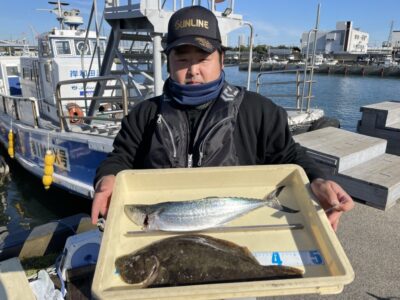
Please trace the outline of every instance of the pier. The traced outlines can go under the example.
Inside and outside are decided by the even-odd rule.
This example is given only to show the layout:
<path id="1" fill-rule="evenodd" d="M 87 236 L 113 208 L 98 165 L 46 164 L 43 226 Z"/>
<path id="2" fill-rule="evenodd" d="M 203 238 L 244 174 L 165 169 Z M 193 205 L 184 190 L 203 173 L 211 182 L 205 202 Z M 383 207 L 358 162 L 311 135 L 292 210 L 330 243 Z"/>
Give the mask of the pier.
<path id="1" fill-rule="evenodd" d="M 369 65 L 347 64 L 340 64 L 334 65 L 322 64 L 317 66 L 316 65 L 314 72 L 321 74 L 338 74 L 347 76 L 349 75 L 368 76 L 391 77 L 400 77 L 400 66 Z M 259 62 L 252 64 L 252 71 L 256 71 L 287 70 L 291 70 L 302 69 L 304 66 L 304 64 L 295 64 L 291 63 L 287 64 L 272 64 Z M 243 71 L 247 71 L 247 64 L 241 63 L 239 66 L 239 70 Z"/>
<path id="2" fill-rule="evenodd" d="M 358 122 L 357 129 L 359 133 L 385 139 L 387 140 L 387 152 L 393 154 L 400 155 L 400 101 L 387 101 L 379 103 L 363 106 L 360 110 L 362 113 L 362 119 Z"/>
<path id="3" fill-rule="evenodd" d="M 298 135 L 294 138 L 316 161 L 325 171 L 330 178 L 337 182 L 353 197 L 360 200 L 369 205 L 384 210 L 386 210 L 395 205 L 400 196 L 400 156 L 386 153 L 387 141 L 383 139 L 355 133 L 340 129 L 331 127 L 327 127 L 322 129 Z"/>

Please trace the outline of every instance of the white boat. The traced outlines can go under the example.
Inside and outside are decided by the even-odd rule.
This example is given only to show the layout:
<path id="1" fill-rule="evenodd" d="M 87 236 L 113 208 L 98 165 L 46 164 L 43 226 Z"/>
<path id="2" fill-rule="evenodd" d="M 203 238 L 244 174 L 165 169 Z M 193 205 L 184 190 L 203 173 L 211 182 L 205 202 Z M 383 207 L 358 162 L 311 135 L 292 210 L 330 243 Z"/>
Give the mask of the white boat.
<path id="1" fill-rule="evenodd" d="M 0 95 L 0 141 L 23 167 L 36 176 L 43 177 L 47 188 L 50 183 L 71 192 L 89 198 L 94 194 L 92 183 L 99 164 L 113 148 L 112 143 L 120 128 L 122 118 L 134 104 L 141 100 L 161 94 L 163 85 L 162 70 L 163 61 L 162 42 L 166 35 L 169 17 L 185 3 L 176 1 L 141 0 L 134 3 L 130 0 L 124 1 L 107 1 L 103 16 L 112 28 L 106 46 L 106 39 L 91 31 L 78 28 L 83 23 L 78 10 L 65 10 L 59 0 L 54 11 L 60 23 L 60 28 L 54 29 L 39 36 L 38 43 L 38 57 L 22 57 L 18 60 L 0 61 L 2 73 L 3 91 Z M 244 21 L 241 15 L 234 13 L 233 1 L 215 2 L 211 8 L 220 22 L 222 40 L 226 41 L 229 32 L 244 26 L 250 26 L 251 50 L 253 40 L 253 30 L 251 24 Z M 296 110 L 289 112 L 289 120 L 305 120 L 309 128 L 311 115 L 309 108 L 302 110 L 303 98 L 309 102 L 312 96 L 303 94 Z M 22 96 L 13 96 L 8 83 L 11 75 L 8 73 L 12 64 L 19 70 Z M 93 1 L 88 28 L 96 10 L 96 1 Z M 55 155 L 54 163 L 45 158 L 48 150 Z M 248 64 L 247 86 L 249 90 L 251 65 Z M 95 16 L 96 33 L 101 32 Z M 295 121 L 294 127 L 298 128 L 301 124 Z M 252 51 L 248 61 L 252 61 Z"/>
<path id="2" fill-rule="evenodd" d="M 113 140 L 119 130 L 122 118 L 136 102 L 161 93 L 163 84 L 162 73 L 162 40 L 166 35 L 169 17 L 185 3 L 174 1 L 142 0 L 134 2 L 127 1 L 107 1 L 104 13 L 104 17 L 112 29 L 106 46 L 106 39 L 92 31 L 78 28 L 83 22 L 77 9 L 65 10 L 62 3 L 58 1 L 54 12 L 60 22 L 60 28 L 54 29 L 39 36 L 38 43 L 38 56 L 17 58 L 8 61 L 0 60 L 0 77 L 2 90 L 0 94 L 0 141 L 23 167 L 36 176 L 41 177 L 45 174 L 47 186 L 50 183 L 68 191 L 89 198 L 93 195 L 92 183 L 99 164 L 112 149 Z M 244 22 L 242 16 L 233 12 L 233 3 L 216 3 L 212 9 L 219 21 L 223 41 L 228 32 L 251 24 Z M 12 75 L 9 72 L 12 66 L 18 70 L 23 95 L 13 95 L 8 83 Z M 55 154 L 54 164 L 45 159 L 47 149 Z M 95 19 L 96 2 L 94 0 L 89 20 Z M 96 32 L 101 32 L 96 18 Z"/>
<path id="3" fill-rule="evenodd" d="M 89 105 L 90 101 L 67 101 L 59 108 L 55 95 L 56 87 L 59 81 L 73 78 L 92 77 L 98 76 L 99 72 L 98 61 L 94 62 L 94 68 L 84 70 L 83 65 L 89 67 L 96 47 L 101 61 L 105 48 L 105 38 L 96 36 L 96 33 L 77 28 L 83 23 L 78 10 L 62 10 L 60 2 L 56 11 L 61 26 L 38 36 L 38 55 L 13 56 L 9 57 L 5 56 L 0 57 L 0 130 L 0 141 L 13 155 L 18 162 L 31 173 L 42 178 L 44 167 L 44 157 L 47 150 L 52 150 L 55 155 L 54 170 L 52 177 L 54 184 L 67 190 L 89 198 L 93 194 L 92 182 L 95 170 L 99 161 L 105 157 L 107 151 L 112 149 L 109 139 L 98 137 L 77 134 L 72 131 L 61 130 L 60 125 L 59 111 L 78 117 L 85 114 L 82 106 Z M 90 95 L 94 92 L 94 84 L 77 84 L 61 91 L 66 97 L 73 98 L 83 94 Z M 81 123 L 82 119 L 73 118 L 63 121 L 72 124 Z M 22 89 L 18 91 L 10 84 L 16 80 Z M 98 147 L 103 150 L 97 152 Z"/>

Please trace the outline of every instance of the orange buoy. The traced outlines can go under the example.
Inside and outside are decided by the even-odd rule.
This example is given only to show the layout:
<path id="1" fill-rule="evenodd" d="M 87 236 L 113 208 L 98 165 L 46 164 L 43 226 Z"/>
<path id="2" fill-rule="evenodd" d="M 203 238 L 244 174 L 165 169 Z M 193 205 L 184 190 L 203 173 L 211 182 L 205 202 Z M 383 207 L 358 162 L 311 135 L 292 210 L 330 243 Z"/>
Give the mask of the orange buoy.
<path id="1" fill-rule="evenodd" d="M 80 107 L 80 106 L 74 103 L 71 103 L 67 105 L 68 113 L 70 118 L 69 119 L 71 124 L 79 124 L 83 122 L 83 118 L 82 118 L 84 115 L 83 111 Z"/>
<path id="2" fill-rule="evenodd" d="M 8 135 L 8 153 L 10 157 L 10 158 L 14 158 L 15 151 L 14 148 L 14 135 L 12 129 L 10 129 Z"/>

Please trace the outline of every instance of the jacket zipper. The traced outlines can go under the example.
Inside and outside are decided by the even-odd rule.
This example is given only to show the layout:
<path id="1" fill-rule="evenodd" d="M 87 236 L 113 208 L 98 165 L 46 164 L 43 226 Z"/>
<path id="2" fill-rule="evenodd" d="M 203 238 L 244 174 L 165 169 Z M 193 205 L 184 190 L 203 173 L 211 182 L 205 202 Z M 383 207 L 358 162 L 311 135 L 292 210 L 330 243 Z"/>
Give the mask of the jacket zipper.
<path id="1" fill-rule="evenodd" d="M 193 164 L 193 154 L 188 154 L 188 159 L 187 166 L 188 168 L 192 168 Z"/>
<path id="2" fill-rule="evenodd" d="M 199 147 L 199 157 L 198 164 L 197 162 L 198 167 L 201 167 L 204 154 L 203 149 L 206 141 L 212 132 L 224 122 L 230 119 L 233 119 L 232 115 L 228 117 L 226 117 L 218 122 L 210 129 L 205 137 L 201 143 Z"/>
<path id="3" fill-rule="evenodd" d="M 158 115 L 157 123 L 159 124 L 163 123 L 166 127 L 168 131 L 171 141 L 173 148 L 173 158 L 176 158 L 177 154 L 176 147 L 173 136 L 172 131 L 169 126 L 165 120 L 162 116 L 163 115 L 159 114 Z"/>

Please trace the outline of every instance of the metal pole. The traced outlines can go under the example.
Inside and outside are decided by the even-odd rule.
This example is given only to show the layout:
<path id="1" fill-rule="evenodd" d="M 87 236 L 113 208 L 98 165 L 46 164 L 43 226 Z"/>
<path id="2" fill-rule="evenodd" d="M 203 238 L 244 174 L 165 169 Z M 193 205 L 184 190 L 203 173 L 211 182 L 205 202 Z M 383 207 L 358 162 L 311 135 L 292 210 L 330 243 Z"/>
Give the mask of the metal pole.
<path id="1" fill-rule="evenodd" d="M 253 39 L 253 32 L 254 32 L 252 24 L 249 22 L 245 22 L 242 24 L 249 26 L 250 28 L 250 33 L 249 58 L 248 72 L 247 81 L 247 90 L 250 90 L 251 72 L 252 64 L 252 57 Z"/>
<path id="2" fill-rule="evenodd" d="M 317 16 L 315 28 L 314 33 L 315 31 L 314 40 L 313 56 L 312 63 L 312 67 L 310 71 L 310 79 L 308 93 L 307 103 L 307 107 L 306 111 L 309 112 L 310 108 L 311 97 L 312 93 L 312 88 L 314 69 L 315 64 L 316 46 L 317 34 L 319 26 L 320 12 L 320 8 L 321 4 L 318 4 L 317 11 Z"/>
<path id="3" fill-rule="evenodd" d="M 162 54 L 161 53 L 162 49 L 161 42 L 162 39 L 161 34 L 157 33 L 153 36 L 153 52 L 154 84 L 154 92 L 155 96 L 161 95 L 162 91 L 163 82 L 162 77 L 162 62 L 161 58 Z"/>
<path id="4" fill-rule="evenodd" d="M 313 76 L 314 67 L 315 63 L 315 57 L 317 38 L 317 34 L 319 23 L 320 8 L 320 4 L 318 4 L 317 15 L 316 26 L 317 27 L 309 31 L 307 40 L 306 57 L 304 72 L 303 79 L 303 84 L 302 95 L 300 101 L 300 112 L 304 111 L 303 110 L 303 102 L 304 100 L 306 83 L 308 82 L 309 85 L 308 94 L 307 111 L 309 111 L 310 107 L 311 92 L 311 88 Z M 314 38 L 313 53 L 311 61 L 310 76 L 311 77 L 307 80 L 308 63 L 309 53 L 309 49 L 311 34 L 313 32 L 315 32 Z"/>
<path id="5" fill-rule="evenodd" d="M 300 73 L 298 69 L 296 72 L 296 108 L 299 109 L 300 107 Z"/>

